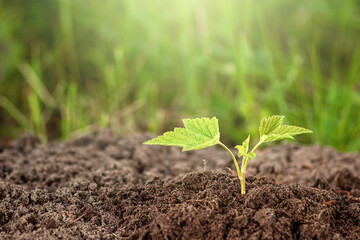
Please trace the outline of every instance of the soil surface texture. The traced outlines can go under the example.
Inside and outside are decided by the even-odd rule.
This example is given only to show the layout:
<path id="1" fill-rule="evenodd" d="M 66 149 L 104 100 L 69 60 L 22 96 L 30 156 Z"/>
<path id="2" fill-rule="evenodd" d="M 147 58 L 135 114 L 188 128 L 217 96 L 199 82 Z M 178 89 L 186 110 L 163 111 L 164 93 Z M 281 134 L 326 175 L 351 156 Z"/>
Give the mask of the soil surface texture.
<path id="1" fill-rule="evenodd" d="M 143 145 L 152 135 L 134 135 L 120 138 L 107 129 L 94 136 L 87 136 L 69 142 L 42 144 L 36 136 L 26 135 L 9 145 L 0 147 L 0 239 L 223 239 L 360 239 L 360 155 L 339 153 L 330 147 L 304 146 L 286 143 L 257 152 L 257 158 L 249 163 L 247 172 L 246 195 L 240 195 L 240 182 L 232 170 L 234 165 L 230 156 L 225 150 L 214 147 L 197 151 L 181 152 L 181 148 Z"/>

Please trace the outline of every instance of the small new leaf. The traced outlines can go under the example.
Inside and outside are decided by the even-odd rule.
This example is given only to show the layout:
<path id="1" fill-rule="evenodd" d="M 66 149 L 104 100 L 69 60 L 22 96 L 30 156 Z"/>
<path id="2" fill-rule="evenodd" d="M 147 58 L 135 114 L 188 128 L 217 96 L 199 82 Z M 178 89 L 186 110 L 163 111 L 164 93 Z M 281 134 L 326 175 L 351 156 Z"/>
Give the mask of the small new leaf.
<path id="1" fill-rule="evenodd" d="M 256 156 L 257 155 L 253 152 L 248 153 L 249 148 L 250 134 L 247 139 L 243 141 L 242 145 L 239 145 L 235 146 L 236 150 L 237 148 L 239 152 L 238 153 L 238 157 L 247 157 L 251 159 L 254 159 Z"/>
<path id="2" fill-rule="evenodd" d="M 165 132 L 163 135 L 146 142 L 143 144 L 158 145 L 174 146 L 183 147 L 182 151 L 194 150 L 199 149 L 206 148 L 218 144 L 220 141 L 220 136 L 218 123 L 218 119 L 215 117 L 211 118 L 203 118 L 187 119 L 183 119 L 183 121 L 185 128 L 175 128 L 174 131 Z"/>
<path id="3" fill-rule="evenodd" d="M 247 155 L 247 154 L 249 147 L 250 135 L 249 135 L 246 140 L 243 141 L 242 145 L 238 145 L 234 147 L 237 149 L 238 149 L 239 153 L 238 151 L 238 155 L 239 157 Z"/>
<path id="4" fill-rule="evenodd" d="M 256 154 L 257 153 L 251 152 L 247 154 L 250 158 L 251 159 L 252 159 L 256 158 Z"/>

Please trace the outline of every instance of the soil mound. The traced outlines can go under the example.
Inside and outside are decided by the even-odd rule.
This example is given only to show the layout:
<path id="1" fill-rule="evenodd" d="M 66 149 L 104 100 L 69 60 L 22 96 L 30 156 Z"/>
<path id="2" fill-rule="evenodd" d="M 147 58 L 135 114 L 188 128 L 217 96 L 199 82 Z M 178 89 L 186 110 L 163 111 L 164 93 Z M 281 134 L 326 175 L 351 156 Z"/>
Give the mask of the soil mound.
<path id="1" fill-rule="evenodd" d="M 26 135 L 10 145 L 0 148 L 0 239 L 360 239 L 360 154 L 341 154 L 330 148 L 285 144 L 269 148 L 257 153 L 257 159 L 249 163 L 247 175 L 247 195 L 241 196 L 239 180 L 226 167 L 233 167 L 232 159 L 225 151 L 214 148 L 199 151 L 181 152 L 181 148 L 142 145 L 152 135 L 136 135 L 118 138 L 110 131 L 104 131 L 95 136 L 88 136 L 66 143 L 41 144 L 38 138 L 32 135 Z"/>

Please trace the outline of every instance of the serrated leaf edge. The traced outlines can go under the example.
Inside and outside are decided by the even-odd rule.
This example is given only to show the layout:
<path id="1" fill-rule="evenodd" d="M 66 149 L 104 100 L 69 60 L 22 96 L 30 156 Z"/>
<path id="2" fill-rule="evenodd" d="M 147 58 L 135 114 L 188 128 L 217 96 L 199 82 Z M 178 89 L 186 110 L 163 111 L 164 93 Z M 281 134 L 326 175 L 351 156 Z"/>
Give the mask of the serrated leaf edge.
<path id="1" fill-rule="evenodd" d="M 215 117 L 210 118 L 204 117 L 200 118 L 188 119 L 183 119 L 184 128 L 178 127 L 173 129 L 175 130 L 166 132 L 159 136 L 148 141 L 144 142 L 144 144 L 149 145 L 155 145 L 172 146 L 183 147 L 182 151 L 186 151 L 200 149 L 213 146 L 220 143 L 220 135 L 218 121 L 219 120 Z M 182 143 L 157 143 L 163 138 L 172 138 L 171 135 L 175 134 L 179 136 L 187 137 L 187 135 L 182 134 L 181 131 L 188 131 L 197 136 L 211 138 L 209 141 L 204 142 L 199 145 L 196 145 L 192 147 L 187 146 L 190 144 Z M 203 127 L 199 121 L 203 121 L 208 120 L 215 125 L 215 131 L 218 133 L 212 138 L 212 132 L 207 124 L 203 124 L 208 129 L 205 132 Z M 195 130 L 188 127 L 190 121 L 195 122 L 201 130 L 200 132 Z"/>

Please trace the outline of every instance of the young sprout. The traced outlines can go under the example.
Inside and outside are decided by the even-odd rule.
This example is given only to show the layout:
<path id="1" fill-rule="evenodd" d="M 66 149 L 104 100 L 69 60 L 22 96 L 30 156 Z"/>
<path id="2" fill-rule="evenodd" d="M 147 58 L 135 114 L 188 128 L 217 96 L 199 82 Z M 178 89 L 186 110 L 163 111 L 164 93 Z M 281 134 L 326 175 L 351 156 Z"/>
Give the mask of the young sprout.
<path id="1" fill-rule="evenodd" d="M 248 162 L 256 157 L 255 150 L 263 143 L 284 139 L 294 139 L 293 136 L 306 133 L 312 133 L 312 131 L 301 127 L 287 125 L 283 125 L 284 116 L 275 115 L 273 116 L 264 118 L 261 120 L 259 129 L 260 137 L 259 142 L 249 151 L 250 134 L 242 144 L 234 147 L 238 150 L 238 157 L 242 159 L 242 164 L 240 169 L 237 161 L 231 150 L 220 141 L 220 135 L 218 121 L 217 117 L 208 118 L 183 119 L 185 128 L 176 128 L 172 131 L 166 132 L 162 135 L 144 143 L 144 144 L 157 145 L 174 146 L 183 147 L 182 151 L 186 151 L 206 148 L 217 144 L 226 149 L 233 159 L 241 186 L 241 194 L 245 194 L 245 175 Z"/>

